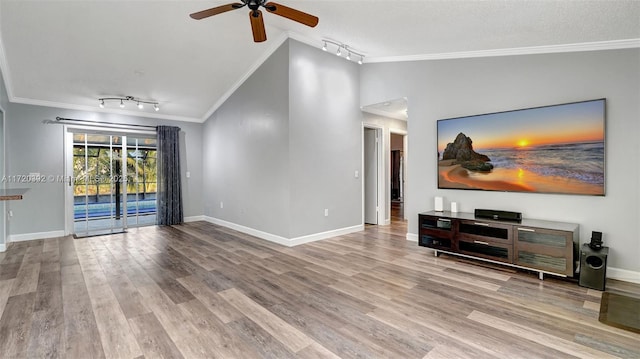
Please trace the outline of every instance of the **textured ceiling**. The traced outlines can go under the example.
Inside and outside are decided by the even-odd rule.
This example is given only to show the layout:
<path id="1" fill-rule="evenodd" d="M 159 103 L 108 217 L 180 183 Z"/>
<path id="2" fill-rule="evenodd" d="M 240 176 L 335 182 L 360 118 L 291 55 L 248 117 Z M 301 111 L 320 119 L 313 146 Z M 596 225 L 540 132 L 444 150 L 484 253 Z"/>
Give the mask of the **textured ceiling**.
<path id="1" fill-rule="evenodd" d="M 252 41 L 247 8 L 196 21 L 189 18 L 189 13 L 224 4 L 229 1 L 124 1 L 0 0 L 0 63 L 11 101 L 72 108 L 192 121 L 204 121 L 247 76 L 289 36 L 320 48 L 322 38 L 343 42 L 366 55 L 365 62 L 456 57 L 506 53 L 514 49 L 539 48 L 544 51 L 554 47 L 590 43 L 600 46 L 627 47 L 640 45 L 640 1 L 341 1 L 333 0 L 299 1 L 277 0 L 283 4 L 318 16 L 321 20 L 316 28 L 310 28 L 269 13 L 264 14 L 268 41 L 258 44 Z M 99 110 L 97 98 L 128 95 L 160 102 L 161 111 L 129 109 L 122 110 L 115 104 Z"/>

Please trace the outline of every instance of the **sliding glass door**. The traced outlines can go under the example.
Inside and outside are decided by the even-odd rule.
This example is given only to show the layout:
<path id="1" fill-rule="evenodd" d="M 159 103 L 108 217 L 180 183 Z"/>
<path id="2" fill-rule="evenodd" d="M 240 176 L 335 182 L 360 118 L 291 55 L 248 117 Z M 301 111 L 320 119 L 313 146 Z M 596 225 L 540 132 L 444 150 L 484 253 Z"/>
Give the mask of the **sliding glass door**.
<path id="1" fill-rule="evenodd" d="M 128 202 L 127 223 L 132 226 L 156 225 L 156 211 L 157 205 L 156 190 L 157 186 L 156 143 L 156 138 L 148 138 L 127 136 L 127 172 L 128 176 L 127 183 Z"/>
<path id="2" fill-rule="evenodd" d="M 100 132 L 72 132 L 72 162 L 72 173 L 69 185 L 72 189 L 72 200 L 73 226 L 72 232 L 78 237 L 121 232 L 130 227 L 156 224 L 156 139 L 152 137 L 112 134 Z"/>

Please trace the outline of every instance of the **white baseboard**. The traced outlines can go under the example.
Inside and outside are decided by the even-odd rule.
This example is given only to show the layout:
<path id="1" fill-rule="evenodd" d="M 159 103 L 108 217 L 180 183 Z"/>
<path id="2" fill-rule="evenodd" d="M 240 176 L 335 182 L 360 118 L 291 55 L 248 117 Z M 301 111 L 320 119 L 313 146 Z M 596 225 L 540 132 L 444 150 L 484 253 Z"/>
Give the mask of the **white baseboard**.
<path id="1" fill-rule="evenodd" d="M 320 240 L 326 239 L 351 233 L 362 231 L 364 230 L 364 224 L 358 225 L 324 232 L 298 237 L 288 240 L 291 242 L 291 246 L 293 246 Z"/>
<path id="2" fill-rule="evenodd" d="M 9 235 L 8 242 L 17 242 L 34 240 L 61 237 L 65 236 L 65 230 L 58 230 L 60 231 L 39 232 L 20 234 Z"/>
<path id="3" fill-rule="evenodd" d="M 204 220 L 208 222 L 226 227 L 247 234 L 279 244 L 290 247 L 302 244 L 329 238 L 337 236 L 364 230 L 364 225 L 360 225 L 333 230 L 325 232 L 308 235 L 289 239 L 284 237 L 265 232 L 230 222 L 208 216 L 204 216 Z"/>
<path id="4" fill-rule="evenodd" d="M 406 240 L 416 242 L 418 242 L 419 236 L 418 238 L 418 234 L 408 233 L 406 235 Z"/>
<path id="5" fill-rule="evenodd" d="M 622 269 L 611 267 L 607 267 L 607 278 L 614 279 L 622 281 L 636 283 L 640 284 L 640 272 L 638 272 Z M 418 240 L 418 235 L 411 233 L 407 233 L 406 238 L 408 241 L 412 241 L 417 242 Z"/>
<path id="6" fill-rule="evenodd" d="M 201 216 L 195 216 L 185 217 L 184 220 L 185 223 L 200 221 L 204 221 L 206 220 L 204 215 L 199 215 Z"/>
<path id="7" fill-rule="evenodd" d="M 611 267 L 607 267 L 607 278 L 609 278 L 627 282 L 637 283 L 640 284 L 640 272 L 638 272 L 622 269 Z"/>

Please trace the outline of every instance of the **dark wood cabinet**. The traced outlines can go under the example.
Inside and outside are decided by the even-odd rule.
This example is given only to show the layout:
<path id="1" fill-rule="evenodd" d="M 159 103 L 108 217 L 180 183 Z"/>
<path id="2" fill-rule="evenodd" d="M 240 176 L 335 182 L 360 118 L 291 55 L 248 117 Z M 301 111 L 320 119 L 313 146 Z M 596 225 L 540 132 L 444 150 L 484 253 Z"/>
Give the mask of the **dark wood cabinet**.
<path id="1" fill-rule="evenodd" d="M 577 257 L 579 225 L 570 223 L 524 219 L 520 222 L 501 221 L 475 218 L 473 213 L 432 212 L 419 213 L 419 245 L 434 249 L 437 256 L 439 251 L 508 265 L 538 271 L 541 279 L 544 273 L 573 277 L 576 266 L 575 259 Z"/>
<path id="2" fill-rule="evenodd" d="M 420 245 L 428 247 L 447 251 L 454 250 L 452 246 L 452 238 L 454 231 L 452 219 L 447 218 L 443 218 L 436 216 L 430 216 L 420 221 L 420 228 L 419 241 Z"/>

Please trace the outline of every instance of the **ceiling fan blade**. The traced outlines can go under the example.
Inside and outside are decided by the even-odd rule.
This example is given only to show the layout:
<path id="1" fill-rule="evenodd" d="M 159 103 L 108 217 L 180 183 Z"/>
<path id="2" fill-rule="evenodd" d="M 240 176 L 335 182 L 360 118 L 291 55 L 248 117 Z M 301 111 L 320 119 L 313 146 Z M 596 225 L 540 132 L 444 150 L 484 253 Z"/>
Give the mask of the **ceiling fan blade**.
<path id="1" fill-rule="evenodd" d="M 261 10 L 254 10 L 249 12 L 252 29 L 254 40 L 254 42 L 262 42 L 267 40 L 263 19 Z"/>
<path id="2" fill-rule="evenodd" d="M 190 14 L 189 16 L 194 19 L 198 20 L 222 13 L 240 8 L 245 6 L 245 4 L 239 3 L 231 3 L 229 4 L 220 6 Z"/>
<path id="3" fill-rule="evenodd" d="M 264 6 L 267 10 L 267 11 L 303 24 L 311 27 L 315 27 L 319 21 L 318 17 L 303 12 L 289 7 L 272 2 L 268 2 Z"/>

